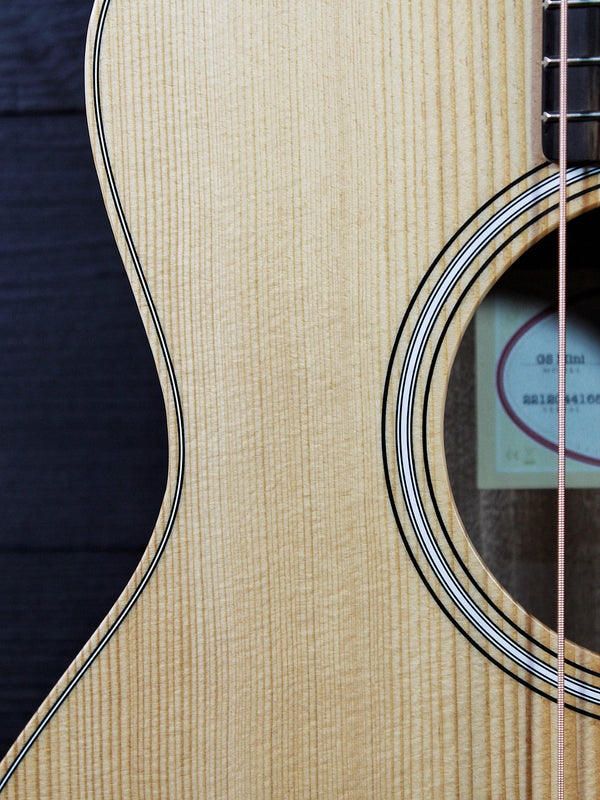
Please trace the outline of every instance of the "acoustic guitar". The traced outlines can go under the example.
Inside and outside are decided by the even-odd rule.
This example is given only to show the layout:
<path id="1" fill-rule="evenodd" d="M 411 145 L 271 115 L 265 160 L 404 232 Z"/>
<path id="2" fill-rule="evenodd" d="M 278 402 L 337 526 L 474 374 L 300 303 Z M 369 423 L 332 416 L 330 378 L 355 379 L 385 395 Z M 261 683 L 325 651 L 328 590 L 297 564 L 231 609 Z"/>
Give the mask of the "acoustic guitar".
<path id="1" fill-rule="evenodd" d="M 557 225 L 558 177 L 540 148 L 542 9 L 539 0 L 312 1 L 97 0 L 90 23 L 86 69 L 90 136 L 107 208 L 157 364 L 168 415 L 170 462 L 166 495 L 146 553 L 119 600 L 1 763 L 0 792 L 3 798 L 362 798 L 551 798 L 555 781 L 556 634 L 515 601 L 482 561 L 460 519 L 449 483 L 443 437 L 444 405 L 449 372 L 461 338 L 482 298 L 505 270 Z M 566 643 L 566 797 L 597 798 L 600 793 L 600 656 L 594 651 Z M 598 206 L 599 168 L 585 164 L 568 169 L 570 218 Z"/>

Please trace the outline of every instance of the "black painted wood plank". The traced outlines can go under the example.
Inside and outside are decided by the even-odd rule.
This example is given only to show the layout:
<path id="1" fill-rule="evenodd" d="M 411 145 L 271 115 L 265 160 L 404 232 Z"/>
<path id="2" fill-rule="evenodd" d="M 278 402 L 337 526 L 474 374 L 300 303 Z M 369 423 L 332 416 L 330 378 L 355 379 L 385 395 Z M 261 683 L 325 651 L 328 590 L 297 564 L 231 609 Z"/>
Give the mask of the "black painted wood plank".
<path id="1" fill-rule="evenodd" d="M 94 0 L 3 0 L 0 4 L 0 113 L 45 110 L 81 110 L 84 106 L 83 73 L 83 59 L 87 26 Z"/>
<path id="2" fill-rule="evenodd" d="M 0 494 L 12 499 L 4 514 L 4 529 L 0 537 L 0 548 L 142 548 L 148 540 L 164 484 L 166 439 L 162 397 L 147 342 L 106 217 L 90 155 L 83 115 L 34 119 L 6 118 L 0 128 L 0 352 L 0 416 L 4 431 L 0 441 Z"/>
<path id="3" fill-rule="evenodd" d="M 147 340 L 108 223 L 90 153 L 84 114 L 0 118 L 0 493 L 3 523 L 0 531 L 0 751 L 5 751 L 96 627 L 133 572 L 150 535 L 163 492 L 166 473 L 166 431 L 163 402 Z"/>
<path id="4" fill-rule="evenodd" d="M 35 553 L 1 553 L 0 558 L 0 584 L 3 594 L 11 597 L 10 614 L 2 613 L 0 656 L 0 757 L 6 752 L 72 659 L 90 637 L 97 625 L 98 617 L 106 614 L 117 597 L 115 583 L 125 584 L 137 563 L 137 556 L 131 552 L 125 558 L 122 553 Z M 24 651 L 29 657 L 23 659 Z"/>

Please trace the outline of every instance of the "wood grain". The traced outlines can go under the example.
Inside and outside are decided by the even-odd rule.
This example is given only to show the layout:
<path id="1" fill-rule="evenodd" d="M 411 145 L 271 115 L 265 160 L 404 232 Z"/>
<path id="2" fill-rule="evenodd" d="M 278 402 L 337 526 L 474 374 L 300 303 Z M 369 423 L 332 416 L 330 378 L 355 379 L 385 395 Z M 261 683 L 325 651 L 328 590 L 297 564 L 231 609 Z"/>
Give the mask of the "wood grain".
<path id="1" fill-rule="evenodd" d="M 440 592 L 432 566 L 415 547 L 418 527 L 410 506 L 399 499 L 400 463 L 386 462 L 397 520 L 386 487 L 381 428 L 384 413 L 386 453 L 394 450 L 394 402 L 382 408 L 389 362 L 390 397 L 399 379 L 394 359 L 408 353 L 428 301 L 450 267 L 452 253 L 476 234 L 478 225 L 553 174 L 548 166 L 522 177 L 537 165 L 531 50 L 536 34 L 533 3 L 458 1 L 454 3 L 308 2 L 188 3 L 98 0 L 91 23 L 88 56 L 88 106 L 93 145 L 109 213 L 157 363 L 166 402 L 170 441 L 170 471 L 164 504 L 150 547 L 123 595 L 4 762 L 6 797 L 269 797 L 543 798 L 552 797 L 553 707 L 548 686 L 504 655 Z M 432 488 L 423 503 L 444 557 L 500 632 L 524 644 L 539 662 L 550 663 L 554 634 L 524 612 L 489 574 L 461 527 L 449 489 L 442 444 L 443 400 L 454 351 L 480 296 L 519 253 L 554 225 L 550 197 L 539 201 L 542 217 L 516 230 L 467 292 L 478 261 L 449 294 L 457 312 L 436 318 L 423 357 L 409 437 L 428 454 L 414 466 L 418 483 Z M 597 797 L 595 768 L 600 732 L 594 702 L 571 698 L 568 728 L 568 797 Z M 572 674 L 600 670 L 599 656 L 571 646 Z M 595 190 L 573 205 L 573 214 L 597 203 Z M 460 229 L 441 259 L 435 257 Z"/>

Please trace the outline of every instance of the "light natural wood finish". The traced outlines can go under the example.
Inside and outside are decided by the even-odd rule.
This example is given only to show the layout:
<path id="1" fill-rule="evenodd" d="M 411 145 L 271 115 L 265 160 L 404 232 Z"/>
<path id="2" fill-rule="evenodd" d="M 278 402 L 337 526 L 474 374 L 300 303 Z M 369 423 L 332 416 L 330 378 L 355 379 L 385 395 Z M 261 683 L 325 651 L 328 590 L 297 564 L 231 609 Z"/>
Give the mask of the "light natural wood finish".
<path id="1" fill-rule="evenodd" d="M 90 28 L 87 84 L 92 142 L 109 213 L 155 355 L 168 408 L 171 458 L 167 495 L 149 549 L 121 599 L 3 762 L 3 775 L 26 749 L 4 790 L 5 798 L 421 798 L 548 798 L 553 796 L 553 702 L 530 689 L 548 690 L 523 670 L 514 670 L 440 594 L 446 614 L 427 590 L 401 539 L 386 488 L 381 436 L 382 397 L 395 338 L 410 300 L 435 257 L 465 221 L 497 193 L 538 164 L 535 73 L 541 11 L 529 0 L 382 2 L 378 0 L 239 2 L 97 0 Z M 485 569 L 461 528 L 448 487 L 442 443 L 443 404 L 448 371 L 458 341 L 482 293 L 515 256 L 556 222 L 551 214 L 518 235 L 476 282 L 454 317 L 437 362 L 427 412 L 432 485 L 455 548 L 440 544 L 450 562 L 462 558 L 490 600 L 490 615 L 512 636 L 510 620 L 532 634 L 531 651 L 542 658 L 555 637 L 514 603 Z M 596 774 L 600 722 L 572 710 L 567 713 L 567 797 L 597 798 L 600 788 Z M 185 452 L 180 449 L 176 397 L 105 170 L 107 164 L 166 339 L 181 400 Z M 393 401 L 385 414 L 390 477 L 396 499 L 399 483 L 389 423 Z M 567 655 L 589 669 L 600 670 L 599 657 L 571 646 Z M 408 511 L 395 501 L 408 544 L 415 543 Z M 408 339 L 425 297 L 421 292 L 409 316 Z M 176 502 L 178 514 L 163 553 L 164 533 Z M 428 292 L 449 264 L 440 261 L 426 286 Z M 595 192 L 584 197 L 573 212 L 597 203 Z M 100 109 L 92 85 L 98 56 Z M 417 555 L 424 577 L 435 584 L 429 565 Z M 423 410 L 417 402 L 413 430 L 419 432 Z M 143 585 L 139 598 L 124 617 L 128 602 Z M 579 702 L 581 710 L 596 714 L 599 707 Z M 553 173 L 546 167 L 525 185 Z M 48 711 L 53 715 L 30 746 Z M 490 209 L 517 195 L 517 187 Z M 185 462 L 179 499 L 180 459 Z"/>

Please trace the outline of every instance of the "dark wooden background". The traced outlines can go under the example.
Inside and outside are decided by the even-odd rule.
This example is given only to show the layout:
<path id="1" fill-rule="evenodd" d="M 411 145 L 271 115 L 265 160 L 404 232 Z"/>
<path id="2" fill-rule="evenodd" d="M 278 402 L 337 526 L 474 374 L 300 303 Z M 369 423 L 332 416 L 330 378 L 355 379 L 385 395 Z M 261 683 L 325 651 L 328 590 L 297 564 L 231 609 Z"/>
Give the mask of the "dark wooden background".
<path id="1" fill-rule="evenodd" d="M 83 65 L 85 34 L 93 0 L 0 0 L 0 421 L 0 492 L 2 500 L 0 554 L 0 757 L 9 746 L 113 603 L 133 571 L 152 530 L 164 487 L 166 472 L 166 434 L 162 396 L 142 325 L 107 221 L 90 152 L 84 110 Z"/>

